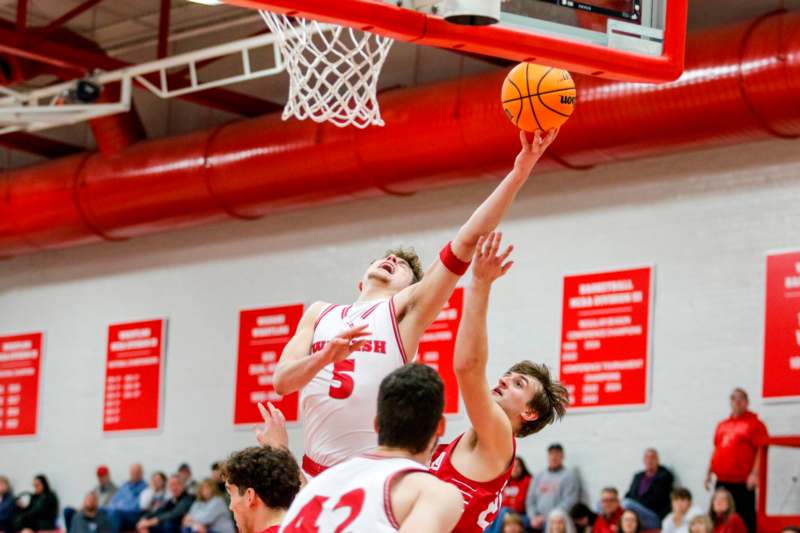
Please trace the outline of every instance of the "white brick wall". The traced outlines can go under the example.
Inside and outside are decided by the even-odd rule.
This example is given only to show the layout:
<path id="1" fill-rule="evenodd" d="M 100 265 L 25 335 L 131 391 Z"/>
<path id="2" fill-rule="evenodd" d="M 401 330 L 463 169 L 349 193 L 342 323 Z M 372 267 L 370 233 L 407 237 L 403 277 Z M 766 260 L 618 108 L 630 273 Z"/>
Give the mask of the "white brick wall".
<path id="1" fill-rule="evenodd" d="M 355 298 L 355 285 L 367 261 L 395 243 L 414 244 L 427 262 L 494 185 L 484 182 L 470 186 L 418 194 L 410 198 L 383 198 L 276 216 L 256 222 L 232 222 L 133 240 L 22 257 L 0 263 L 0 333 L 44 329 L 46 342 L 40 436 L 34 440 L 0 440 L 0 472 L 9 475 L 19 488 L 27 488 L 34 473 L 47 472 L 66 504 L 76 504 L 93 481 L 94 466 L 107 462 L 117 482 L 123 480 L 129 461 L 142 460 L 148 469 L 172 469 L 186 459 L 202 477 L 211 461 L 253 442 L 250 433 L 231 429 L 237 316 L 239 308 L 316 299 L 346 302 Z M 640 468 L 643 448 L 654 445 L 703 506 L 709 500 L 700 487 L 709 456 L 714 423 L 727 414 L 727 396 L 733 386 L 744 386 L 753 396 L 753 406 L 774 434 L 800 433 L 800 406 L 796 404 L 763 405 L 759 399 L 763 326 L 764 252 L 769 249 L 800 246 L 800 161 L 796 142 L 777 141 L 600 167 L 590 172 L 565 172 L 533 177 L 501 229 L 517 247 L 515 268 L 496 286 L 490 311 L 491 379 L 519 358 L 538 358 L 556 367 L 559 338 L 561 273 L 646 263 L 656 264 L 653 394 L 650 410 L 576 415 L 539 435 L 521 441 L 520 451 L 534 470 L 542 467 L 548 443 L 562 441 L 568 465 L 579 466 L 592 500 L 604 484 L 626 489 L 633 471 Z M 156 435 L 103 438 L 100 429 L 105 328 L 110 322 L 161 316 L 170 317 L 164 431 Z M 800 490 L 775 487 L 775 500 L 797 510 Z M 795 459 L 773 465 L 787 478 L 800 469 Z M 463 419 L 450 424 L 449 435 L 464 429 Z M 302 443 L 298 429 L 291 434 L 296 452 Z"/>

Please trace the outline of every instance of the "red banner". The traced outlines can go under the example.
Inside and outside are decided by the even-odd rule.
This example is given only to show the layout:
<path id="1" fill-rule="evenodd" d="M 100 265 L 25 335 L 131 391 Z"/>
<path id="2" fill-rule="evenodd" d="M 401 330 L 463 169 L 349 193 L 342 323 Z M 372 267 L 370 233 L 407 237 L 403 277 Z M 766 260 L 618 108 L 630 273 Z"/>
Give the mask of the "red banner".
<path id="1" fill-rule="evenodd" d="M 287 421 L 295 423 L 298 419 L 298 410 L 299 396 L 297 392 L 283 397 L 274 392 L 273 382 L 274 370 L 285 346 L 295 333 L 303 312 L 303 303 L 284 306 L 240 311 L 236 385 L 234 415 L 234 424 L 256 424 L 263 421 L 257 406 L 259 402 L 271 402 L 283 412 Z"/>
<path id="2" fill-rule="evenodd" d="M 649 399 L 651 295 L 652 267 L 565 276 L 563 290 L 560 378 L 570 392 L 571 408 L 600 408 L 647 405 Z"/>
<path id="3" fill-rule="evenodd" d="M 41 362 L 42 332 L 31 333 L 5 336 L 0 336 L 0 437 L 9 436 L 31 436 L 36 434 Z"/>
<path id="4" fill-rule="evenodd" d="M 162 319 L 149 320 L 110 325 L 108 329 L 105 382 L 103 432 L 142 430 L 156 430 L 160 428 L 162 393 L 162 382 L 165 365 L 165 332 L 166 320 Z"/>
<path id="5" fill-rule="evenodd" d="M 800 399 L 800 251 L 768 254 L 767 261 L 764 356 L 763 371 L 763 398 L 768 399 Z"/>
<path id="6" fill-rule="evenodd" d="M 459 410 L 459 390 L 453 367 L 455 341 L 459 325 L 462 317 L 463 301 L 463 288 L 458 287 L 454 290 L 448 302 L 432 324 L 427 329 L 423 335 L 418 348 L 418 360 L 438 371 L 445 385 L 445 414 L 456 414 Z"/>

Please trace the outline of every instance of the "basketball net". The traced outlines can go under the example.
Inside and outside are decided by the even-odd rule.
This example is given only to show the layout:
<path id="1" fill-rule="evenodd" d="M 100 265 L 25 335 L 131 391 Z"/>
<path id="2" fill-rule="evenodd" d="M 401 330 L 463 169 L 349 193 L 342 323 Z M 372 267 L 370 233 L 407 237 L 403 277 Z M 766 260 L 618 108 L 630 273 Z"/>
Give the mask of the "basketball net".
<path id="1" fill-rule="evenodd" d="M 264 11 L 259 12 L 269 28 L 275 36 L 290 78 L 289 96 L 282 114 L 283 121 L 293 117 L 301 120 L 310 119 L 319 123 L 327 121 L 339 127 L 352 125 L 358 128 L 365 128 L 371 125 L 384 126 L 376 96 L 378 76 L 394 39 L 341 26 L 321 24 L 316 21 Z"/>

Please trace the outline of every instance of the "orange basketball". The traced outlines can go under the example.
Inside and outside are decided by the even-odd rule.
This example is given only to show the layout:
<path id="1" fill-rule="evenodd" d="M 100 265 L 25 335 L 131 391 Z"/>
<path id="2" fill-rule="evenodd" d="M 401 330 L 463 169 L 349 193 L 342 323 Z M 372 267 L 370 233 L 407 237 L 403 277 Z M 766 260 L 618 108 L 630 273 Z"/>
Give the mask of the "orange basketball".
<path id="1" fill-rule="evenodd" d="M 516 126 L 525 131 L 547 130 L 561 126 L 570 116 L 574 109 L 576 97 L 575 85 L 569 73 L 564 69 L 529 63 L 520 63 L 509 72 L 502 86 L 502 105 L 507 116 Z"/>

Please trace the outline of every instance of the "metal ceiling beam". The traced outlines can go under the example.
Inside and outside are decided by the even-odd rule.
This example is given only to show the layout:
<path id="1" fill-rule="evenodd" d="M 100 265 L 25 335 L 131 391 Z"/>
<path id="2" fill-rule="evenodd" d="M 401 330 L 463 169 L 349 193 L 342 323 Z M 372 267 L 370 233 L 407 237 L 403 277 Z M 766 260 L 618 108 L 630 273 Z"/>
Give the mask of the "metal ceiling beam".
<path id="1" fill-rule="evenodd" d="M 130 64 L 102 53 L 74 47 L 53 41 L 45 41 L 37 44 L 30 50 L 23 36 L 6 28 L 11 23 L 0 19 L 0 23 L 5 22 L 0 28 L 0 51 L 56 66 L 76 70 L 81 75 L 86 75 L 97 69 L 109 71 L 131 66 Z M 281 105 L 263 99 L 224 89 L 216 88 L 197 93 L 179 97 L 200 105 L 248 117 L 252 117 L 281 110 Z M 169 76 L 170 82 L 179 85 L 184 78 Z M 153 83 L 158 83 L 157 79 L 153 78 Z"/>
<path id="2" fill-rule="evenodd" d="M 55 31 L 63 26 L 67 22 L 71 20 L 87 10 L 91 8 L 103 0 L 86 0 L 85 2 L 77 6 L 63 15 L 42 28 L 35 31 L 35 35 L 32 39 L 32 44 L 45 40 Z"/>

